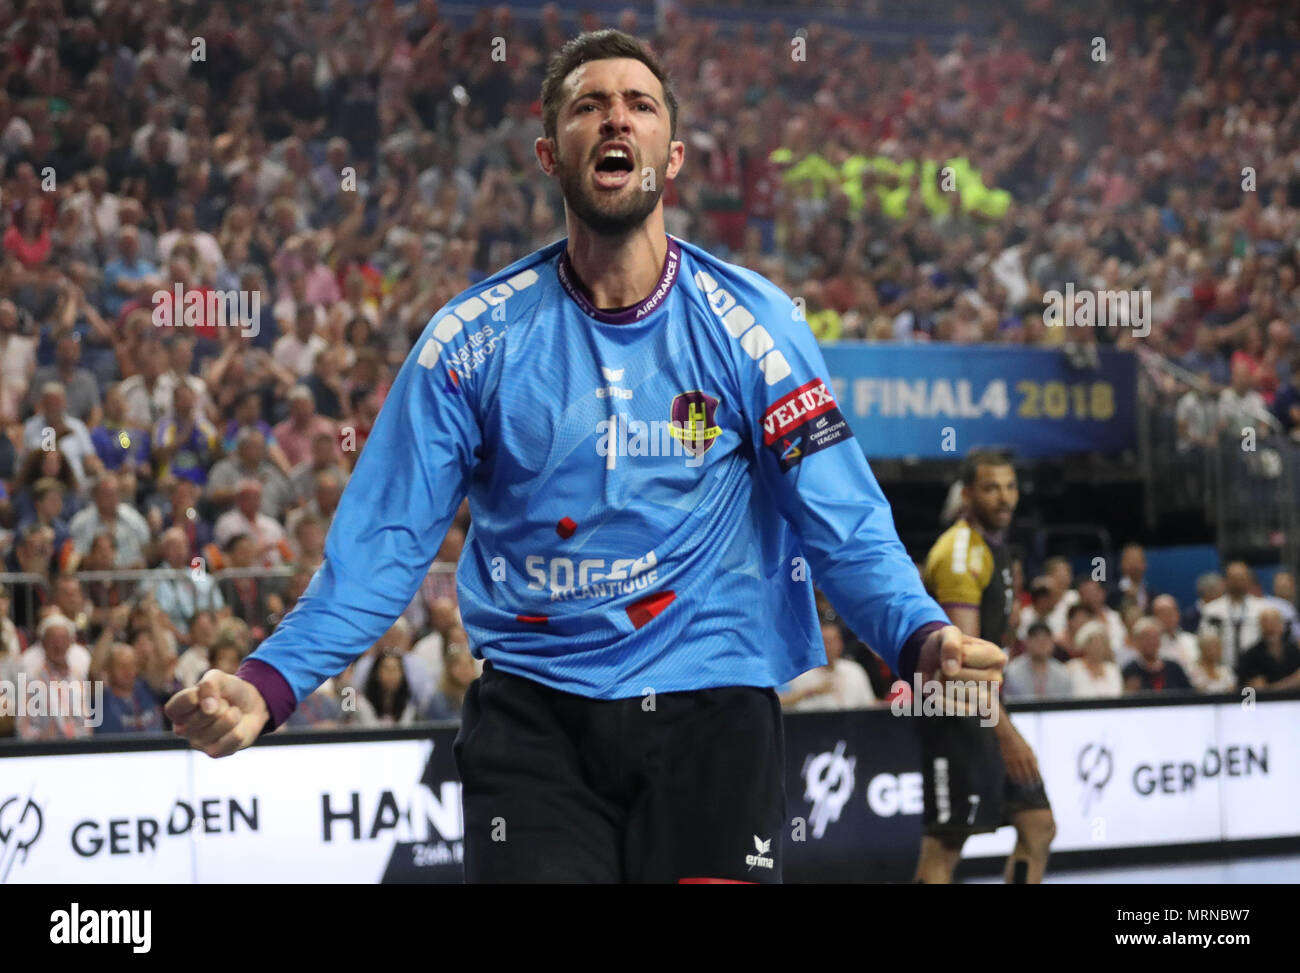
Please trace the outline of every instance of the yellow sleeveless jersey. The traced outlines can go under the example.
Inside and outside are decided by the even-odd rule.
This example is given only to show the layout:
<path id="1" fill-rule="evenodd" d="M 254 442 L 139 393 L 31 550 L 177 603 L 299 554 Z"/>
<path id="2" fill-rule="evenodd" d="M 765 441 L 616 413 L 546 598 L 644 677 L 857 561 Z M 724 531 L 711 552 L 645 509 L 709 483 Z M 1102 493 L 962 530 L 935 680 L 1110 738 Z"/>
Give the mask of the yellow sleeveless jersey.
<path id="1" fill-rule="evenodd" d="M 933 545 L 927 556 L 923 573 L 924 586 L 942 607 L 963 606 L 978 609 L 981 637 L 1004 647 L 1007 639 L 1013 594 L 1010 560 L 1005 545 L 990 540 L 964 518 L 959 518 Z"/>

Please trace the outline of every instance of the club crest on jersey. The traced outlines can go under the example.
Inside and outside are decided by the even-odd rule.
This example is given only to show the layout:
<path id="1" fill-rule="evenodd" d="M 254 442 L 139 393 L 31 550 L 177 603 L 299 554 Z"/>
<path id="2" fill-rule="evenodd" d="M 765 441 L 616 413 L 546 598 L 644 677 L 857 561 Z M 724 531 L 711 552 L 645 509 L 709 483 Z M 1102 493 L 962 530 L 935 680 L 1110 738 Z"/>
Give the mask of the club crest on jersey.
<path id="1" fill-rule="evenodd" d="M 679 393 L 673 400 L 670 412 L 670 427 L 671 435 L 682 442 L 683 446 L 691 456 L 701 456 L 713 446 L 722 430 L 714 421 L 719 400 L 699 390 Z"/>

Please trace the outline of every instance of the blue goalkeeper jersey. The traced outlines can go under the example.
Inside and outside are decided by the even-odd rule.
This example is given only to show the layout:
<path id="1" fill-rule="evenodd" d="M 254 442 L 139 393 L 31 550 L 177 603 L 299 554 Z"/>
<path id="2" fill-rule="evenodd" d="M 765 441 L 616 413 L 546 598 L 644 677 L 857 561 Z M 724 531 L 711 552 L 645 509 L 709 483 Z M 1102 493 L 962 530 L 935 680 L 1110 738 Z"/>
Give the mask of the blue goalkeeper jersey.
<path id="1" fill-rule="evenodd" d="M 895 669 L 908 638 L 947 622 L 896 535 L 890 509 L 835 402 L 822 356 L 796 305 L 767 279 L 671 237 L 661 279 L 650 297 L 633 307 L 610 313 L 593 307 L 570 265 L 563 240 L 541 249 L 458 296 L 431 319 L 392 386 L 342 497 L 326 541 L 325 560 L 294 609 L 250 658 L 275 669 L 298 702 L 375 642 L 410 604 L 462 499 L 468 495 L 472 521 L 458 569 L 459 607 L 476 656 L 501 669 L 558 689 L 598 699 L 736 685 L 773 687 L 826 662 L 813 595 L 812 578 L 860 636 Z"/>

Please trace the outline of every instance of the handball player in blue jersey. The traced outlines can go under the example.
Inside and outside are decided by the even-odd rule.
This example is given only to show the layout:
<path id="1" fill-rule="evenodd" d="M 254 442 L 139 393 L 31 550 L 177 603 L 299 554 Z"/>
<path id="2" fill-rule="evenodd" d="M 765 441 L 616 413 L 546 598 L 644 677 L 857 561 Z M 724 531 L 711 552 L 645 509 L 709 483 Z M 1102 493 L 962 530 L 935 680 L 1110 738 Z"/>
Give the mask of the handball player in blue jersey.
<path id="1" fill-rule="evenodd" d="M 178 734 L 212 757 L 231 754 L 283 723 L 298 703 L 377 641 L 415 595 L 463 498 L 473 519 L 456 575 L 463 622 L 485 670 L 466 695 L 455 753 L 462 782 L 466 880 L 473 882 L 778 882 L 786 829 L 781 718 L 775 687 L 826 661 L 811 587 L 814 579 L 856 631 L 903 677 L 998 682 L 1006 657 L 996 645 L 961 633 L 926 592 L 893 527 L 892 514 L 834 399 L 821 353 L 794 303 L 766 279 L 665 234 L 660 194 L 685 161 L 670 81 L 653 55 L 627 34 L 609 30 L 580 35 L 555 52 L 543 85 L 538 162 L 564 191 L 567 235 L 460 294 L 432 318 L 399 372 L 337 509 L 322 565 L 296 607 L 233 676 L 213 671 L 167 704 Z"/>

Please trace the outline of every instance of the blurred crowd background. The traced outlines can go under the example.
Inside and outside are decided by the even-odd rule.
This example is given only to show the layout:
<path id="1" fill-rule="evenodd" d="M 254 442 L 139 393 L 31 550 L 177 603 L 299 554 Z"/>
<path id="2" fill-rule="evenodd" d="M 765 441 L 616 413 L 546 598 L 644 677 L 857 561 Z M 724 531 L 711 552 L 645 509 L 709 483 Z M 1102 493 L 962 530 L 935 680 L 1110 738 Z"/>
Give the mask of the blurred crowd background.
<path id="1" fill-rule="evenodd" d="M 1169 449 L 1187 461 L 1245 425 L 1279 446 L 1300 437 L 1300 22 L 1284 3 L 1006 1 L 992 14 L 978 5 L 875 2 L 764 7 L 738 3 L 570 14 L 554 6 L 443 11 L 436 1 L 355 3 L 0 0 L 0 548 L 8 581 L 0 598 L 0 679 L 104 679 L 109 718 L 98 732 L 163 731 L 160 702 L 212 666 L 232 671 L 292 607 L 318 565 L 334 508 L 395 373 L 430 316 L 464 288 L 564 234 L 560 190 L 535 165 L 540 83 L 548 55 L 577 30 L 616 25 L 649 41 L 676 81 L 688 164 L 664 196 L 669 231 L 763 274 L 805 302 L 808 324 L 820 341 L 972 342 L 1059 346 L 1085 363 L 1097 343 L 1140 351 L 1149 373 L 1148 404 L 1168 421 Z M 1137 547 L 1112 585 L 1074 578 L 1063 559 L 1018 570 L 1014 697 L 1290 686 L 1299 667 L 1293 577 L 1282 571 L 1264 592 L 1243 563 L 1204 579 L 1195 606 L 1146 589 Z M 382 725 L 453 717 L 477 669 L 458 618 L 453 572 L 469 522 L 463 509 L 421 591 L 388 635 L 305 704 L 290 726 Z M 890 695 L 888 676 L 827 608 L 824 633 L 835 662 L 785 689 L 794 708 L 865 705 Z M 1150 292 L 1153 329 L 1046 327 L 1043 294 L 1067 287 Z M 207 302 L 186 320 L 184 293 L 257 293 L 250 327 L 224 327 Z M 90 734 L 77 719 L 0 717 L 0 733 L 36 739 Z M 852 26 L 855 13 L 898 25 L 888 45 Z M 955 26 L 940 44 L 923 28 L 931 16 Z M 175 309 L 179 326 L 158 326 L 157 308 Z"/>

